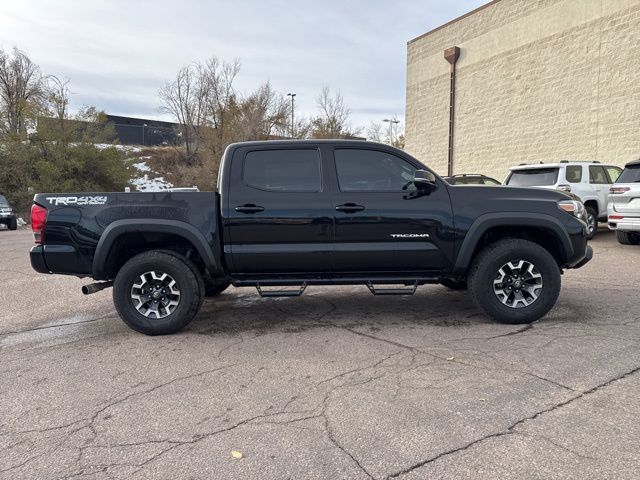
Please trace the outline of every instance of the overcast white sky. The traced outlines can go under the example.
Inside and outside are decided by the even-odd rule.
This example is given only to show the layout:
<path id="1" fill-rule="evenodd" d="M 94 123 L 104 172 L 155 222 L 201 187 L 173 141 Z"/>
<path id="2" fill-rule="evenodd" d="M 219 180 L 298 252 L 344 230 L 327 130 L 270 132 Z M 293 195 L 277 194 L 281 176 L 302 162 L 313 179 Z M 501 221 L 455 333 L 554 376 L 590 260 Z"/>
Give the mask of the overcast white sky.
<path id="1" fill-rule="evenodd" d="M 146 1 L 124 0 L 0 0 L 0 48 L 9 49 L 16 46 L 28 53 L 44 72 L 71 80 L 72 106 L 93 105 L 110 113 L 160 119 L 157 91 L 183 65 L 215 55 L 222 59 L 240 58 L 242 69 L 236 85 L 246 93 L 268 79 L 275 89 L 284 93 L 296 92 L 296 114 L 313 114 L 318 93 L 324 84 L 341 91 L 352 112 L 353 124 L 363 126 L 394 114 L 403 120 L 405 100 L 406 41 L 487 2 L 483 0 L 360 0 L 342 1 L 300 0 L 296 1 L 272 0 L 162 0 Z"/>

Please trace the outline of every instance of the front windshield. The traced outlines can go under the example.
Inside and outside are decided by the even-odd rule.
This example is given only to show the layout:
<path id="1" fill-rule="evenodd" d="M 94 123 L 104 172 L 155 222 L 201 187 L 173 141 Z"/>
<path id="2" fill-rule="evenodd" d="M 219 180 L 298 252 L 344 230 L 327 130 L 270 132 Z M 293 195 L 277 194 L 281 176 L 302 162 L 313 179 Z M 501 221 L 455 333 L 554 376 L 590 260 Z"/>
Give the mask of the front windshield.
<path id="1" fill-rule="evenodd" d="M 518 186 L 548 186 L 553 185 L 556 183 L 558 176 L 558 168 L 538 168 L 532 169 L 513 170 L 506 183 L 507 185 Z"/>
<path id="2" fill-rule="evenodd" d="M 0 195 L 0 205 L 3 206 L 7 206 L 9 205 L 7 199 L 2 195 Z"/>

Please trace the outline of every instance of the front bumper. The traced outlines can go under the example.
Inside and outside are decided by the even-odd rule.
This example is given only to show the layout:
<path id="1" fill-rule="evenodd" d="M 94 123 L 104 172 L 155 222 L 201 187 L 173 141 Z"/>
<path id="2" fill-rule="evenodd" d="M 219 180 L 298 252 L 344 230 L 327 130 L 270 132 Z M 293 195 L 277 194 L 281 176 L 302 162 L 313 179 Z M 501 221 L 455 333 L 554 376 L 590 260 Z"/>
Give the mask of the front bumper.
<path id="1" fill-rule="evenodd" d="M 579 268 L 583 266 L 588 263 L 592 259 L 593 255 L 593 250 L 591 246 L 587 245 L 584 257 L 576 263 L 567 267 L 574 269 Z"/>

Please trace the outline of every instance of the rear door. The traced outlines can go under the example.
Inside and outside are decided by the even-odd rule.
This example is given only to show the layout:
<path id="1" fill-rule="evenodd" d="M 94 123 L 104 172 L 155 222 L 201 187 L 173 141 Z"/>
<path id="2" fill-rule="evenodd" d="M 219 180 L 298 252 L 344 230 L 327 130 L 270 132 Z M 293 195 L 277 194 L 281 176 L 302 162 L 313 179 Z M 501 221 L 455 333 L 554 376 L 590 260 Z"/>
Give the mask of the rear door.
<path id="1" fill-rule="evenodd" d="M 414 172 L 423 167 L 411 158 L 377 147 L 331 147 L 334 161 L 329 165 L 329 176 L 333 181 L 332 207 L 335 220 L 335 238 L 332 264 L 335 272 L 389 272 L 402 273 L 422 271 L 438 271 L 450 268 L 453 256 L 452 211 L 448 192 L 444 182 L 440 182 L 439 188 L 428 195 L 419 195 L 413 183 Z"/>
<path id="2" fill-rule="evenodd" d="M 232 273 L 243 274 L 303 273 L 324 273 L 330 271 L 330 250 L 333 237 L 333 216 L 326 190 L 322 181 L 322 160 L 319 147 L 311 145 L 290 147 L 281 145 L 272 147 L 266 146 L 240 148 L 234 154 L 230 175 L 225 218 L 226 236 L 225 257 L 231 259 L 229 267 Z"/>
<path id="3" fill-rule="evenodd" d="M 598 199 L 599 212 L 599 216 L 606 214 L 609 190 L 611 183 L 604 167 L 599 165 L 589 165 L 589 182 Z"/>

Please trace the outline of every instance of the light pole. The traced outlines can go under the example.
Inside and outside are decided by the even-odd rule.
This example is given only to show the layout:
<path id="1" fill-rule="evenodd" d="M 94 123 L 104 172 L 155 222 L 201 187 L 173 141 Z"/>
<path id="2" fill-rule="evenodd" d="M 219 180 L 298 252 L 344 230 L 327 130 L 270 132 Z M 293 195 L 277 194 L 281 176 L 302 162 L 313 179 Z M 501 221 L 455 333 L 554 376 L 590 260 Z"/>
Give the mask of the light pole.
<path id="1" fill-rule="evenodd" d="M 383 122 L 389 123 L 389 143 L 393 145 L 394 140 L 393 135 L 393 125 L 396 124 L 400 123 L 400 121 L 394 118 L 390 119 L 383 119 Z"/>
<path id="2" fill-rule="evenodd" d="M 291 136 L 293 139 L 295 134 L 294 127 L 294 105 L 296 93 L 291 93 L 291 92 L 286 95 L 291 97 Z"/>

